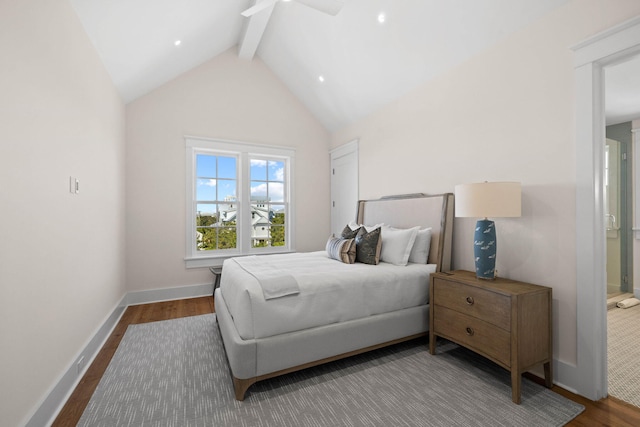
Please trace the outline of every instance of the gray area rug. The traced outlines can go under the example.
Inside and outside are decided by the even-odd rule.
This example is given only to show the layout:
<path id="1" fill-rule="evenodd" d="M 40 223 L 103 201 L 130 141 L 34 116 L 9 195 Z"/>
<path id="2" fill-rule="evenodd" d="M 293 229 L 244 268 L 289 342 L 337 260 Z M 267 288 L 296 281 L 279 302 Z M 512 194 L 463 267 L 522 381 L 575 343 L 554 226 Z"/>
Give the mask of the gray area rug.
<path id="1" fill-rule="evenodd" d="M 640 407 L 640 363 L 640 347 L 637 342 L 640 335 L 640 305 L 625 309 L 613 308 L 607 312 L 608 350 L 608 391 L 610 395 L 636 406 Z"/>
<path id="2" fill-rule="evenodd" d="M 437 356 L 431 356 L 424 340 L 405 343 L 258 383 L 252 386 L 244 402 L 235 401 L 231 378 L 214 314 L 130 326 L 89 403 L 78 425 L 95 427 L 102 426 L 400 426 L 562 426 L 583 411 L 584 407 L 524 378 L 522 386 L 522 405 L 511 403 L 510 375 L 507 371 L 463 348 L 445 341 L 439 341 Z"/>

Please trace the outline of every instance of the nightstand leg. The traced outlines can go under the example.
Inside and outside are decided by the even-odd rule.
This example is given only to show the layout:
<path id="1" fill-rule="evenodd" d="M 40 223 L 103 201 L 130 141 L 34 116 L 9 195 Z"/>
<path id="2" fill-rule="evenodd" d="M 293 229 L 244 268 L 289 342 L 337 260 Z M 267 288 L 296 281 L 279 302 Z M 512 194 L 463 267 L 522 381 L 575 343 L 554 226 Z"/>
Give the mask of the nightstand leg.
<path id="1" fill-rule="evenodd" d="M 431 355 L 435 355 L 436 341 L 436 339 L 435 334 L 434 334 L 431 332 L 429 332 L 429 351 Z"/>
<path id="2" fill-rule="evenodd" d="M 516 368 L 511 371 L 512 394 L 512 401 L 517 404 L 521 404 L 521 375 Z"/>
<path id="3" fill-rule="evenodd" d="M 552 372 L 551 367 L 551 362 L 546 362 L 548 363 L 544 363 L 544 364 L 545 386 L 548 388 L 552 388 L 553 384 Z"/>

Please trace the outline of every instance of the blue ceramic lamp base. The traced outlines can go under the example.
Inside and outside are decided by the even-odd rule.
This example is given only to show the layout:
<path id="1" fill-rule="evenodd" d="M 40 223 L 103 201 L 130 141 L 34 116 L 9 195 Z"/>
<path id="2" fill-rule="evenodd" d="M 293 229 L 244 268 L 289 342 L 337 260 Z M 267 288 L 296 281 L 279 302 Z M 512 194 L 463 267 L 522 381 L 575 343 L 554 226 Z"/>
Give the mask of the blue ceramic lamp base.
<path id="1" fill-rule="evenodd" d="M 477 221 L 474 236 L 474 255 L 476 274 L 478 278 L 491 280 L 495 279 L 496 249 L 496 234 L 494 221 L 486 219 Z"/>

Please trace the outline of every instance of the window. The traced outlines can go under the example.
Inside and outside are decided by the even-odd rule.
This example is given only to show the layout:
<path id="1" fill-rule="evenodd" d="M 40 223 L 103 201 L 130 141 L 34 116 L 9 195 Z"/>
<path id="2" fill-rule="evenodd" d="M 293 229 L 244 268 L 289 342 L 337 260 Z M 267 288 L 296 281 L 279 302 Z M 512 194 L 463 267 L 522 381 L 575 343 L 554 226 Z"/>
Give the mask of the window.
<path id="1" fill-rule="evenodd" d="M 186 259 L 187 267 L 219 266 L 226 258 L 239 255 L 285 252 L 293 251 L 292 186 L 292 166 L 295 152 L 288 148 L 254 145 L 245 143 L 185 137 L 187 157 L 187 190 Z"/>
<path id="2" fill-rule="evenodd" d="M 286 225 L 285 227 L 286 213 L 284 192 L 285 184 L 285 161 L 281 160 L 254 157 L 250 159 L 251 197 L 252 239 L 252 247 L 285 247 Z"/>
<path id="3" fill-rule="evenodd" d="M 196 251 L 210 251 L 237 248 L 237 220 L 236 216 L 237 204 L 236 196 L 237 192 L 237 171 L 238 157 L 201 152 L 196 152 L 196 173 L 195 198 L 196 214 L 195 218 L 196 232 Z"/>

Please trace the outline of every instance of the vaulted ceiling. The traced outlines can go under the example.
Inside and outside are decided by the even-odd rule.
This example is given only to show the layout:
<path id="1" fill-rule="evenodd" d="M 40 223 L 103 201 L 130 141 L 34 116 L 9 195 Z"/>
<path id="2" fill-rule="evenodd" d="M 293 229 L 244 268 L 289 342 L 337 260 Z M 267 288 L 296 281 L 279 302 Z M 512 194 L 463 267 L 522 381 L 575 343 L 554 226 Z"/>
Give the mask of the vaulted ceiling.
<path id="1" fill-rule="evenodd" d="M 476 55 L 550 11 L 565 4 L 566 0 L 256 0 L 70 0 L 125 102 L 130 102 L 194 67 L 236 46 L 240 58 L 250 61 L 257 56 L 275 73 L 328 130 L 332 131 L 363 117 L 405 93 Z M 247 18 L 240 13 L 258 4 L 260 11 Z"/>

